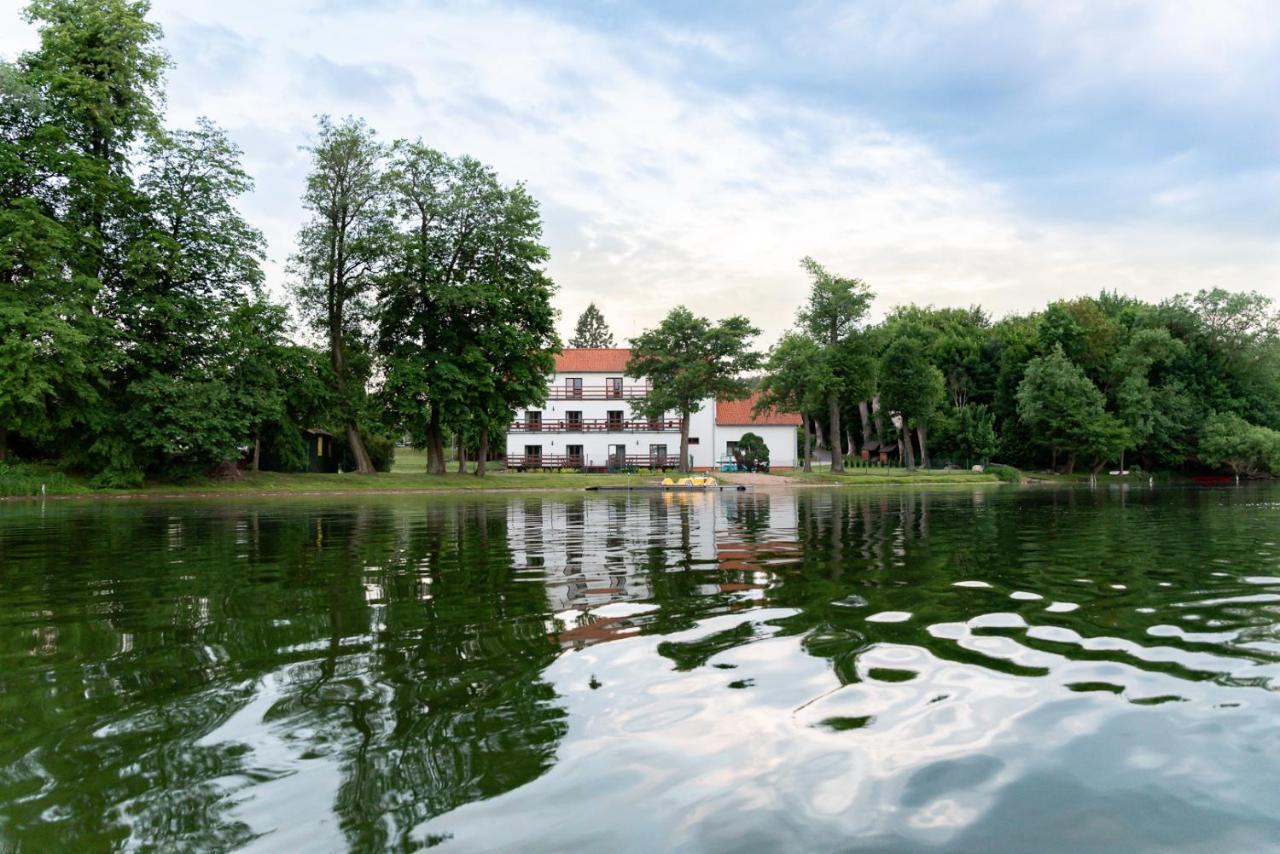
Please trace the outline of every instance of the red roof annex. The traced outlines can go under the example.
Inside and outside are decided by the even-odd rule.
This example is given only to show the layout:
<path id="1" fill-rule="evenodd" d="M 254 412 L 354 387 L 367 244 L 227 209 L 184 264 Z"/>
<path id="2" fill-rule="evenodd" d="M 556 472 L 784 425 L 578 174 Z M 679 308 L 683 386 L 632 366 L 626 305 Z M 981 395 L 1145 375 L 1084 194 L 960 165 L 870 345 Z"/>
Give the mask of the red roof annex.
<path id="1" fill-rule="evenodd" d="M 802 423 L 800 414 L 792 412 L 781 412 L 775 409 L 768 409 L 755 416 L 752 412 L 754 406 L 759 397 L 759 393 L 753 393 L 749 398 L 733 401 L 718 401 L 716 407 L 716 426 L 798 426 Z"/>
<path id="2" fill-rule="evenodd" d="M 566 348 L 563 353 L 557 356 L 555 370 L 559 373 L 612 373 L 620 376 L 624 371 L 631 354 L 630 348 Z"/>

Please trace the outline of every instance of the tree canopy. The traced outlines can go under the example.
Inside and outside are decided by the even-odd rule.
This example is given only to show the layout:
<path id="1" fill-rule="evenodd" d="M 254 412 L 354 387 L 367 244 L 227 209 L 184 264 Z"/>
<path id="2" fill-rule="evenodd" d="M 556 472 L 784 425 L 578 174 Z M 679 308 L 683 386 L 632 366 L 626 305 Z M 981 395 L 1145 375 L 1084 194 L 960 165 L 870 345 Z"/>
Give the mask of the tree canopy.
<path id="1" fill-rule="evenodd" d="M 625 371 L 628 376 L 649 379 L 651 389 L 646 397 L 633 402 L 633 408 L 642 415 L 660 419 L 668 412 L 675 411 L 680 417 L 680 471 L 688 471 L 689 417 L 700 410 L 705 399 L 742 399 L 751 393 L 751 384 L 744 375 L 760 366 L 762 356 L 751 348 L 752 339 L 760 332 L 743 316 L 732 316 L 715 323 L 697 316 L 683 306 L 677 306 L 656 327 L 642 333 L 631 341 L 631 355 Z"/>

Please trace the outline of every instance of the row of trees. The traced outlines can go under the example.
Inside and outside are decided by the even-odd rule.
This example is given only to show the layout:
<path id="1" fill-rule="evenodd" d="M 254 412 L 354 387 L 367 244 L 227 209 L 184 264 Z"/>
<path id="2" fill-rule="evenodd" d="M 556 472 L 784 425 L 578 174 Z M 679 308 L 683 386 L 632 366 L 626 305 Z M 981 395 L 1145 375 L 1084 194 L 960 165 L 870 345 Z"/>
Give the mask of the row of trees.
<path id="1" fill-rule="evenodd" d="M 431 471 L 443 471 L 445 434 L 462 436 L 482 449 L 514 407 L 541 400 L 557 343 L 537 205 L 521 186 L 503 187 L 492 171 L 471 158 L 451 158 L 414 140 L 383 144 L 362 122 L 320 120 L 303 202 L 308 215 L 289 266 L 299 312 L 324 345 L 296 344 L 286 308 L 269 300 L 262 289 L 265 241 L 237 210 L 237 199 L 253 187 L 237 148 L 220 128 L 205 119 L 188 129 L 166 129 L 163 119 L 165 56 L 158 47 L 161 34 L 140 0 L 33 0 L 24 13 L 39 28 L 39 47 L 0 67 L 0 462 L 15 452 L 26 458 L 53 458 L 94 474 L 101 485 L 132 486 L 148 476 L 181 477 L 226 467 L 248 452 L 255 467 L 265 455 L 281 468 L 302 468 L 308 461 L 300 427 L 325 427 L 340 436 L 347 467 L 366 473 L 389 464 L 393 437 L 407 434 L 430 450 Z"/>
<path id="2" fill-rule="evenodd" d="M 844 455 L 896 443 L 908 469 L 935 456 L 962 463 L 996 456 L 1013 464 L 1073 471 L 1079 463 L 1094 471 L 1137 455 L 1145 468 L 1226 465 L 1238 473 L 1280 472 L 1277 440 L 1280 428 L 1280 318 L 1269 299 L 1259 294 L 1208 290 L 1151 304 L 1112 293 L 1051 303 L 1043 311 L 994 320 L 980 308 L 897 307 L 878 325 L 864 322 L 873 296 L 863 281 L 833 275 L 811 259 L 802 262 L 813 283 L 795 330 L 784 335 L 766 359 L 761 406 L 780 406 L 804 413 L 822 443 L 833 449 L 833 469 L 841 469 Z"/>

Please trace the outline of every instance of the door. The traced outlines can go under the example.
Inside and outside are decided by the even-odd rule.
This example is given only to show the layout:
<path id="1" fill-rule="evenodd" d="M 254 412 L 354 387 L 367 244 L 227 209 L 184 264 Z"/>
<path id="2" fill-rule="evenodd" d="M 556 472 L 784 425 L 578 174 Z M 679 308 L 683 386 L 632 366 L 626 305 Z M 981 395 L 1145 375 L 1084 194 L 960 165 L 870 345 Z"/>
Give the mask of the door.
<path id="1" fill-rule="evenodd" d="M 542 445 L 525 445 L 525 465 L 538 466 L 541 464 L 542 452 Z"/>
<path id="2" fill-rule="evenodd" d="M 566 445 L 566 462 L 569 467 L 582 467 L 584 462 L 583 459 L 583 445 Z"/>
<path id="3" fill-rule="evenodd" d="M 651 444 L 649 450 L 651 468 L 663 468 L 667 466 L 667 446 L 664 444 Z"/>
<path id="4" fill-rule="evenodd" d="M 622 467 L 626 465 L 626 456 L 627 446 L 624 444 L 610 446 L 610 465 L 614 467 Z"/>

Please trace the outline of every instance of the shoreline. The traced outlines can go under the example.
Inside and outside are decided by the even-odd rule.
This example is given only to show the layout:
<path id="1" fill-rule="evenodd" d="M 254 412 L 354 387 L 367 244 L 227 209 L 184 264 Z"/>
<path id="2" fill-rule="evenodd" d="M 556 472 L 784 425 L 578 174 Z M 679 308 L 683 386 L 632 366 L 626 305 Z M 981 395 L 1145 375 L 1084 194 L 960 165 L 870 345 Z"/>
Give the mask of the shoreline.
<path id="1" fill-rule="evenodd" d="M 520 484 L 488 486 L 389 486 L 321 488 L 257 488 L 233 486 L 180 489 L 161 487 L 114 491 L 109 490 L 47 494 L 0 496 L 0 504 L 53 501 L 87 501 L 91 502 L 247 498 L 304 498 L 335 497 L 494 494 L 586 493 L 588 484 L 573 483 L 561 485 Z M 850 478 L 848 482 L 785 480 L 775 483 L 748 482 L 748 491 L 782 492 L 815 489 L 946 487 L 950 488 L 1005 485 L 997 479 L 951 481 L 946 478 L 925 478 L 904 482 L 904 478 L 878 478 Z M 647 480 L 630 485 L 651 485 Z M 629 485 L 602 482 L 598 485 Z M 679 494 L 699 494 L 687 491 Z"/>

